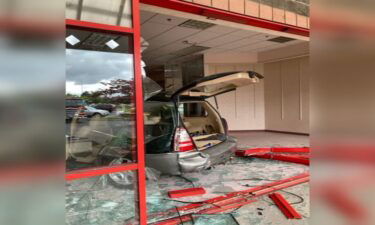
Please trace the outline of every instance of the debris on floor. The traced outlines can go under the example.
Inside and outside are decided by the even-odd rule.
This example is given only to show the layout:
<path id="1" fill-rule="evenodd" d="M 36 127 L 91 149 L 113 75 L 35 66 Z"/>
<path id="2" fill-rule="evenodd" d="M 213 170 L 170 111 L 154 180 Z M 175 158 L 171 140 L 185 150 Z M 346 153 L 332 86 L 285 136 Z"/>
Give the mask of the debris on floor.
<path id="1" fill-rule="evenodd" d="M 178 225 L 181 221 L 186 222 L 192 220 L 192 215 L 207 214 L 213 214 L 226 212 L 229 210 L 239 208 L 243 206 L 257 201 L 257 198 L 261 196 L 296 185 L 310 181 L 309 180 L 309 173 L 304 173 L 296 176 L 281 180 L 272 182 L 268 182 L 267 184 L 239 191 L 232 192 L 224 195 L 198 202 L 191 203 L 180 207 L 171 208 L 171 209 L 164 212 L 160 212 L 155 214 L 150 214 L 148 219 L 153 219 L 153 217 L 168 217 L 175 213 L 179 215 L 174 217 L 151 224 L 157 225 L 172 224 Z"/>
<path id="2" fill-rule="evenodd" d="M 263 185 L 268 186 L 270 183 L 292 177 L 299 174 L 308 173 L 308 167 L 304 165 L 292 163 L 254 158 L 250 158 L 234 157 L 231 161 L 200 173 L 193 173 L 185 174 L 183 178 L 174 176 L 162 175 L 157 183 L 161 193 L 160 200 L 156 202 L 160 207 L 151 207 L 155 210 L 148 210 L 149 215 L 160 213 L 157 218 L 149 217 L 149 222 L 157 224 L 180 224 L 182 219 L 184 224 L 200 224 L 196 221 L 205 221 L 209 220 L 211 224 L 239 224 L 243 225 L 250 224 L 288 224 L 287 220 L 280 210 L 269 200 L 261 195 L 258 201 L 246 202 L 232 202 L 232 204 L 223 204 L 227 207 L 225 211 L 219 212 L 219 208 L 212 205 L 204 211 L 187 215 L 180 209 L 185 205 L 192 205 L 196 206 L 203 201 L 225 195 L 229 193 L 258 187 Z M 287 200 L 293 204 L 298 212 L 301 212 L 302 219 L 294 222 L 293 224 L 308 224 L 307 219 L 309 212 L 308 197 L 309 199 L 309 185 L 306 183 L 281 190 Z M 206 188 L 206 195 L 183 197 L 178 201 L 174 201 L 166 197 L 169 190 L 188 188 L 194 185 Z M 162 215 L 169 210 L 175 211 L 166 217 Z M 164 203 L 169 202 L 169 208 Z"/>
<path id="3" fill-rule="evenodd" d="M 176 190 L 172 190 L 168 192 L 168 196 L 171 198 L 178 198 L 192 196 L 200 195 L 205 194 L 205 189 L 201 187 L 197 187 L 199 188 L 192 188 Z"/>
<path id="4" fill-rule="evenodd" d="M 273 201 L 275 204 L 283 213 L 288 219 L 302 219 L 301 215 L 291 206 L 289 202 L 287 202 L 285 198 L 279 193 L 273 193 L 268 196 L 273 200 Z"/>

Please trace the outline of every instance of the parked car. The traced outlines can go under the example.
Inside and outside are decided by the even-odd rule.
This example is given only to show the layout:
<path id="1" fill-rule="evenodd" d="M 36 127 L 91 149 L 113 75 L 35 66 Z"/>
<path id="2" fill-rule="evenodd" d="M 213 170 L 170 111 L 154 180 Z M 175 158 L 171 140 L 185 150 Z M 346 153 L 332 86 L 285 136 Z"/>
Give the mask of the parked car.
<path id="1" fill-rule="evenodd" d="M 79 112 L 78 112 L 80 116 L 87 117 L 92 118 L 90 117 L 98 116 L 103 117 L 109 115 L 110 113 L 109 111 L 95 108 L 96 107 L 88 106 L 83 106 Z"/>
<path id="2" fill-rule="evenodd" d="M 115 105 L 111 104 L 98 103 L 100 104 L 96 104 L 92 107 L 95 107 L 97 109 L 105 110 L 110 112 L 111 114 L 115 108 Z"/>
<path id="3" fill-rule="evenodd" d="M 65 99 L 65 117 L 67 121 L 72 120 L 77 111 L 78 110 L 83 107 L 87 105 L 86 101 L 80 98 L 76 97 L 69 97 Z"/>

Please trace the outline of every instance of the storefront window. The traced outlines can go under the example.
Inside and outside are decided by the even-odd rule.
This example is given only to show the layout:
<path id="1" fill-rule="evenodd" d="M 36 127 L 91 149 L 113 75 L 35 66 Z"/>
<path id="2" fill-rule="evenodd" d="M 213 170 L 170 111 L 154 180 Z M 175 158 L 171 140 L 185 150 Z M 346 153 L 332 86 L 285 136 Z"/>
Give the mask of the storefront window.
<path id="1" fill-rule="evenodd" d="M 134 86 L 133 57 L 130 45 L 131 37 L 127 36 L 73 29 L 68 29 L 66 36 L 66 87 L 65 110 L 66 132 L 66 167 L 68 171 L 90 167 L 107 166 L 135 162 L 135 119 Z"/>

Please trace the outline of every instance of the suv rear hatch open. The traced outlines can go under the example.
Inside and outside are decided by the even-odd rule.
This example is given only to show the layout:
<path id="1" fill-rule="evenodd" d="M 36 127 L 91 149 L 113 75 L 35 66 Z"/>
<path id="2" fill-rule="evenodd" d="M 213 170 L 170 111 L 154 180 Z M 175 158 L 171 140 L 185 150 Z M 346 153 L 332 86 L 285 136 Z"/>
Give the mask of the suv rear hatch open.
<path id="1" fill-rule="evenodd" d="M 252 71 L 242 72 L 231 72 L 215 74 L 201 78 L 181 88 L 170 97 L 178 104 L 178 112 L 184 126 L 192 138 L 198 150 L 204 150 L 220 143 L 226 140 L 227 131 L 226 124 L 219 114 L 205 99 L 235 90 L 239 87 L 246 86 L 252 84 L 259 83 L 260 79 L 264 79 L 262 75 Z"/>

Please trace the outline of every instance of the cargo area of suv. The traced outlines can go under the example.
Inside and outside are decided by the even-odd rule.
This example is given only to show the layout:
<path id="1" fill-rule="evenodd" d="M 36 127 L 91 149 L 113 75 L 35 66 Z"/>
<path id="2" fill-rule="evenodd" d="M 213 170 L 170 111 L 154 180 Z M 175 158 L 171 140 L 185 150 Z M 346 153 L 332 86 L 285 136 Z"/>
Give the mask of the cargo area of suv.
<path id="1" fill-rule="evenodd" d="M 217 111 L 206 101 L 187 101 L 189 102 L 184 102 L 179 105 L 179 113 L 181 117 L 185 127 L 192 138 L 197 150 L 201 151 L 225 141 L 225 128 L 221 118 Z"/>

